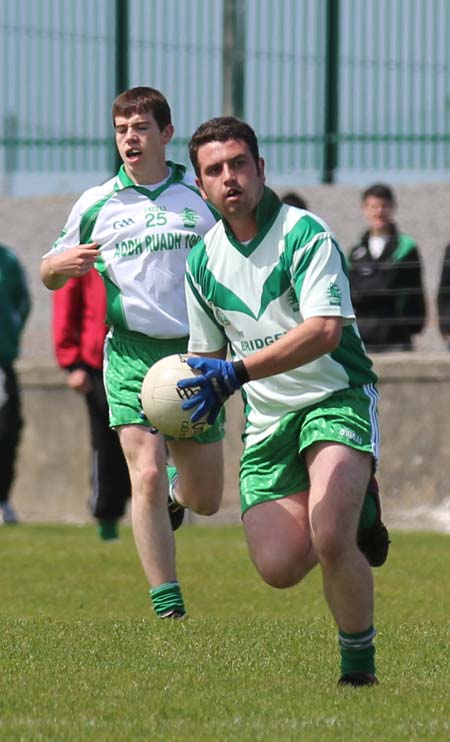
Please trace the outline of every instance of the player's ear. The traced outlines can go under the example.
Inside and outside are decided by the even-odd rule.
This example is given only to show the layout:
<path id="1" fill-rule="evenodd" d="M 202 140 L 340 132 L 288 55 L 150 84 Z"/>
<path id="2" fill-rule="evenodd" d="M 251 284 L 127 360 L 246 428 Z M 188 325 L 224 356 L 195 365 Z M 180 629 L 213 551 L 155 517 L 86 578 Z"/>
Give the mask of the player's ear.
<path id="1" fill-rule="evenodd" d="M 266 180 L 265 175 L 265 163 L 264 159 L 260 157 L 258 161 L 257 168 L 258 176 L 262 177 L 264 184 Z"/>
<path id="2" fill-rule="evenodd" d="M 166 145 L 170 142 L 173 136 L 174 132 L 174 128 L 172 124 L 167 124 L 169 125 L 166 125 L 162 132 L 162 142 L 165 146 Z"/>
<path id="3" fill-rule="evenodd" d="M 201 179 L 197 177 L 195 181 L 198 188 L 200 192 L 202 197 L 204 200 L 208 200 L 208 197 L 202 185 Z"/>

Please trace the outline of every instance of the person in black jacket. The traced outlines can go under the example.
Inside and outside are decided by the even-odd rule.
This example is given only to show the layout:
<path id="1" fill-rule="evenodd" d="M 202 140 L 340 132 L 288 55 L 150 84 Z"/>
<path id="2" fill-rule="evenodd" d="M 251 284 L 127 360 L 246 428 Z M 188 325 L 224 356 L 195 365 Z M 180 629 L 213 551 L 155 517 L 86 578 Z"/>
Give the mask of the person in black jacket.
<path id="1" fill-rule="evenodd" d="M 363 212 L 369 227 L 357 245 L 351 249 L 348 260 L 348 267 L 352 298 L 362 339 L 368 351 L 395 351 L 412 349 L 412 336 L 421 332 L 424 326 L 426 313 L 421 262 L 417 245 L 413 239 L 399 231 L 393 217 L 395 209 L 395 198 L 390 186 L 376 183 L 362 193 Z"/>
<path id="2" fill-rule="evenodd" d="M 450 349 L 450 244 L 446 246 L 444 258 L 438 292 L 438 311 L 439 327 L 442 335 Z"/>
<path id="3" fill-rule="evenodd" d="M 282 202 L 288 205 L 294 206 L 308 211 L 308 207 L 305 199 L 294 191 L 289 191 L 280 197 Z"/>

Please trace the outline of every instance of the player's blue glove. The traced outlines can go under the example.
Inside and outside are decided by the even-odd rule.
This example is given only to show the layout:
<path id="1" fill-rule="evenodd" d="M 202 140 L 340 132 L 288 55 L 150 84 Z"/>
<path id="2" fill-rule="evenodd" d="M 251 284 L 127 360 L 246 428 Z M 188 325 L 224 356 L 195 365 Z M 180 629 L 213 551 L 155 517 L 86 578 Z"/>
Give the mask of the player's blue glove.
<path id="1" fill-rule="evenodd" d="M 202 375 L 178 381 L 177 386 L 182 389 L 201 387 L 190 399 L 182 403 L 182 409 L 187 410 L 194 409 L 191 419 L 194 423 L 206 416 L 208 424 L 213 424 L 226 400 L 249 379 L 248 373 L 242 361 L 232 362 L 206 357 L 188 357 L 187 362 L 190 367 L 201 371 Z"/>

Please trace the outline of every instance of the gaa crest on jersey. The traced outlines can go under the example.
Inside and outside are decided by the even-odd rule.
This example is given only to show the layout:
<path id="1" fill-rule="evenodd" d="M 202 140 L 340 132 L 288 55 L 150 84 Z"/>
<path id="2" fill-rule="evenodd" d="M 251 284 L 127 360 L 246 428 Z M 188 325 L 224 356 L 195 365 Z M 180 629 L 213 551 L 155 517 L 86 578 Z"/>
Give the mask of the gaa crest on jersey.
<path id="1" fill-rule="evenodd" d="M 223 326 L 227 326 L 230 325 L 230 322 L 226 316 L 220 308 L 216 307 L 214 309 L 214 315 L 217 322 Z"/>
<path id="2" fill-rule="evenodd" d="M 326 291 L 330 306 L 331 305 L 336 305 L 340 306 L 342 302 L 342 294 L 340 289 L 338 285 L 334 283 L 330 283 L 328 286 Z"/>
<path id="3" fill-rule="evenodd" d="M 200 219 L 200 215 L 192 209 L 186 207 L 181 213 L 181 217 L 183 222 L 183 226 L 186 228 L 195 228 L 197 224 Z"/>

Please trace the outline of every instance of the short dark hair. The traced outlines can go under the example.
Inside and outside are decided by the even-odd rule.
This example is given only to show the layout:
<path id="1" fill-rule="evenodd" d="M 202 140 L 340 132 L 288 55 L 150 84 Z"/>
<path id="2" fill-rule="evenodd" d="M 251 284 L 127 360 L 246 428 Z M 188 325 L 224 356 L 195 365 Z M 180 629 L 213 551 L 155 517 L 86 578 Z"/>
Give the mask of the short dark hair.
<path id="1" fill-rule="evenodd" d="M 189 154 L 191 162 L 197 176 L 199 176 L 198 153 L 199 148 L 203 145 L 213 141 L 225 142 L 231 139 L 236 140 L 242 140 L 247 144 L 251 154 L 257 165 L 259 164 L 259 151 L 257 138 L 255 132 L 249 124 L 232 116 L 225 116 L 213 118 L 201 124 L 193 134 L 189 143 Z"/>
<path id="2" fill-rule="evenodd" d="M 389 186 L 385 184 L 378 183 L 371 186 L 365 190 L 362 194 L 362 202 L 366 201 L 367 198 L 372 197 L 380 198 L 389 202 L 393 205 L 395 205 L 395 198 L 394 194 L 392 190 Z"/>
<path id="3" fill-rule="evenodd" d="M 281 201 L 285 204 L 297 207 L 303 209 L 307 209 L 307 205 L 305 199 L 297 194 L 296 192 L 288 192 L 281 196 Z"/>
<path id="4" fill-rule="evenodd" d="M 153 88 L 141 86 L 129 89 L 123 92 L 116 97 L 112 107 L 112 117 L 114 125 L 116 116 L 122 116 L 129 118 L 136 114 L 142 114 L 151 112 L 160 130 L 163 131 L 166 126 L 172 124 L 170 107 L 164 95 L 159 91 Z"/>

